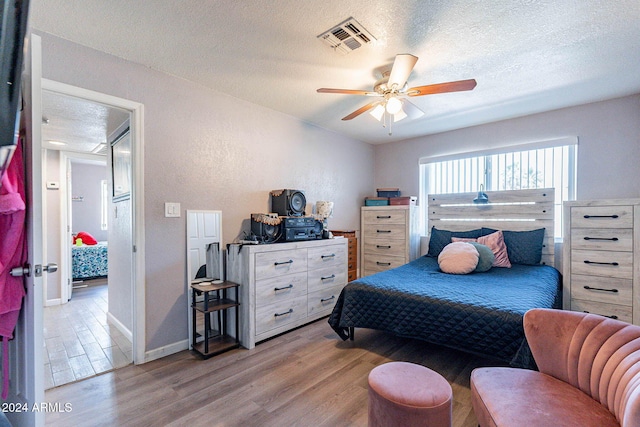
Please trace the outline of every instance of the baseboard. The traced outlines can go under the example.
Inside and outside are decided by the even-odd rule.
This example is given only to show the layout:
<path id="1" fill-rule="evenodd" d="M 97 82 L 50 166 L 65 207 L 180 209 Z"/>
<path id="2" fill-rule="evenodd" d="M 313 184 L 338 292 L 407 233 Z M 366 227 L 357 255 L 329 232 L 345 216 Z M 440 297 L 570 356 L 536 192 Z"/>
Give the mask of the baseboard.
<path id="1" fill-rule="evenodd" d="M 61 298 L 57 298 L 55 299 L 49 299 L 45 301 L 45 307 L 59 305 L 62 305 Z"/>
<path id="2" fill-rule="evenodd" d="M 109 312 L 107 312 L 107 321 L 113 325 L 131 342 L 133 342 L 133 335 L 131 331 L 126 327 L 116 318 Z"/>
<path id="3" fill-rule="evenodd" d="M 185 350 L 189 348 L 189 339 L 181 341 L 175 343 L 152 350 L 145 352 L 145 363 Z"/>

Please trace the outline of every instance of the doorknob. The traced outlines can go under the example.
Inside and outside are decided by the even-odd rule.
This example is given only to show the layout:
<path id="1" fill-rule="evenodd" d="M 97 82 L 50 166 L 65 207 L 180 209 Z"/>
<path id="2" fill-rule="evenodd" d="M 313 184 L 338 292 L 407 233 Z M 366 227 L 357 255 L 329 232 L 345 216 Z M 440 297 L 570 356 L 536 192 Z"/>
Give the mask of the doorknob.
<path id="1" fill-rule="evenodd" d="M 48 264 L 42 267 L 42 270 L 47 272 L 50 273 L 56 272 L 58 269 L 58 265 L 55 263 L 48 263 Z"/>
<path id="2" fill-rule="evenodd" d="M 25 266 L 23 267 L 15 267 L 10 270 L 10 275 L 14 277 L 26 276 L 30 276 L 30 271 L 31 269 L 29 264 L 25 264 Z"/>

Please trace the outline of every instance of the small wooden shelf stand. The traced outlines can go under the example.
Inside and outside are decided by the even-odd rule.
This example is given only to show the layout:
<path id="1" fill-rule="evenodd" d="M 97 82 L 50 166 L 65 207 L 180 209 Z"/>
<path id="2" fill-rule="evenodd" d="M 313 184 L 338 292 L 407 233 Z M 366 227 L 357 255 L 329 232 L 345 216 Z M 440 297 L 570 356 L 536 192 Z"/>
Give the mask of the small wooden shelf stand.
<path id="1" fill-rule="evenodd" d="M 192 293 L 192 349 L 205 358 L 205 359 L 240 346 L 239 335 L 239 303 L 237 299 L 228 298 L 228 289 L 236 289 L 235 296 L 239 294 L 237 289 L 240 285 L 233 282 L 225 281 L 219 284 L 215 284 L 209 281 L 195 281 L 191 283 Z M 233 308 L 235 313 L 235 332 L 233 336 L 228 333 L 229 326 L 228 324 L 229 316 L 228 310 Z M 199 312 L 204 316 L 204 330 L 202 334 L 198 334 L 196 321 Z M 213 329 L 211 315 L 217 315 L 217 321 L 215 325 L 218 329 Z M 203 296 L 202 301 L 197 301 L 197 297 Z M 201 335 L 202 341 L 197 340 Z"/>

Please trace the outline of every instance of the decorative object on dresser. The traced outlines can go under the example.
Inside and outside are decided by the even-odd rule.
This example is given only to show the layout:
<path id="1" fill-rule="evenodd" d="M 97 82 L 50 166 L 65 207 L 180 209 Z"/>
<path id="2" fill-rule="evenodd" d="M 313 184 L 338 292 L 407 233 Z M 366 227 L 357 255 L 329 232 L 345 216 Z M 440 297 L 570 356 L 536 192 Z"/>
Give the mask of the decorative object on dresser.
<path id="1" fill-rule="evenodd" d="M 256 343 L 330 314 L 337 298 L 347 281 L 347 239 L 342 238 L 257 245 L 247 245 L 233 244 L 228 246 L 227 279 L 240 284 L 241 299 L 240 340 L 245 348 L 253 348 Z"/>
<path id="2" fill-rule="evenodd" d="M 640 325 L 640 270 L 638 266 L 640 250 L 640 199 L 617 199 L 613 200 L 574 201 L 564 202 L 563 280 L 564 280 L 563 305 L 565 309 L 593 313 Z"/>
<path id="3" fill-rule="evenodd" d="M 358 278 L 358 240 L 356 236 L 356 231 L 352 230 L 331 230 L 331 233 L 335 236 L 342 236 L 348 240 L 348 282 L 349 282 Z"/>
<path id="4" fill-rule="evenodd" d="M 378 272 L 394 268 L 407 263 L 417 258 L 419 254 L 419 235 L 417 231 L 418 220 L 417 215 L 417 209 L 415 205 L 399 205 L 395 206 L 361 206 L 361 276 L 366 276 Z"/>

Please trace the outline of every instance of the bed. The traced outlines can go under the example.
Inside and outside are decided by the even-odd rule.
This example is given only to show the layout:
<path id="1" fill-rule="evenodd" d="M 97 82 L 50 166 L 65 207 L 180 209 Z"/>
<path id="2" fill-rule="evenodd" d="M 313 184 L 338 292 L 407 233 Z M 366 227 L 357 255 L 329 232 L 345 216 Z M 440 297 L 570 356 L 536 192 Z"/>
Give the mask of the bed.
<path id="1" fill-rule="evenodd" d="M 75 245 L 72 246 L 72 274 L 73 280 L 84 280 L 102 277 L 106 277 L 108 273 L 108 262 L 107 251 L 108 247 L 107 242 L 102 241 L 94 245 L 84 245 L 79 246 Z"/>
<path id="2" fill-rule="evenodd" d="M 491 203 L 481 206 L 470 203 L 475 193 L 429 196 L 429 224 L 431 232 L 430 254 L 439 230 L 448 230 L 462 235 L 469 230 L 480 230 L 481 235 L 504 229 L 506 243 L 510 243 L 517 250 L 515 243 L 543 229 L 538 258 L 539 262 L 534 264 L 514 253 L 514 262 L 511 268 L 492 267 L 488 272 L 458 275 L 442 273 L 436 257 L 427 255 L 394 269 L 360 278 L 347 284 L 341 293 L 329 318 L 329 324 L 343 340 L 354 339 L 354 328 L 368 328 L 386 331 L 400 336 L 418 339 L 495 359 L 513 366 L 531 368 L 535 365 L 524 336 L 522 321 L 525 312 L 533 307 L 561 308 L 561 274 L 554 268 L 553 227 L 553 189 L 495 192 L 487 192 Z M 522 248 L 526 254 L 530 248 Z"/>

